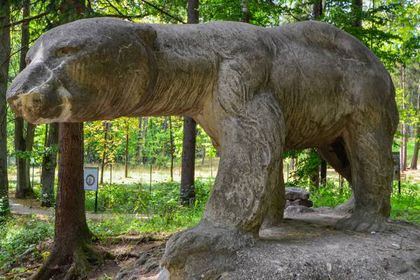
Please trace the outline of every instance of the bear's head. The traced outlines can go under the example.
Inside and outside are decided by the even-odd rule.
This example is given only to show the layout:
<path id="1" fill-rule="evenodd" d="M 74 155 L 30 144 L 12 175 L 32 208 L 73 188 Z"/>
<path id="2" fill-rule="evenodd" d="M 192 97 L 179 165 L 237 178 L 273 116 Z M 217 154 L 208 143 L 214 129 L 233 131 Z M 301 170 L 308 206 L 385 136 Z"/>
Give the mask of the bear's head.
<path id="1" fill-rule="evenodd" d="M 109 119 L 121 116 L 129 116 L 151 92 L 156 75 L 154 67 L 153 44 L 156 35 L 154 29 L 147 25 L 134 24 L 126 21 L 110 18 L 94 18 L 80 20 L 51 29 L 40 37 L 27 53 L 27 66 L 14 80 L 7 93 L 7 99 L 12 109 L 20 116 L 32 123 L 75 122 L 94 120 Z"/>

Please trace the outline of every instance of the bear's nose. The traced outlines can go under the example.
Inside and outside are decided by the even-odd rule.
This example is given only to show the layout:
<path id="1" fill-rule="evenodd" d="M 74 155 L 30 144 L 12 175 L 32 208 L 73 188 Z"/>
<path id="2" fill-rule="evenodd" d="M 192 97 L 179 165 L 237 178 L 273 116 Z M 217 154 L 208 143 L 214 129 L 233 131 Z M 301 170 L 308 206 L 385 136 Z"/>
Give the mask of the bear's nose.
<path id="1" fill-rule="evenodd" d="M 7 101 L 11 104 L 15 103 L 17 99 L 18 101 L 19 97 L 18 95 L 13 95 L 9 97 L 8 97 Z"/>
<path id="2" fill-rule="evenodd" d="M 21 99 L 19 95 L 14 95 L 10 97 L 7 100 L 11 108 L 16 114 L 17 116 L 21 116 L 22 115 L 21 111 L 22 105 Z"/>

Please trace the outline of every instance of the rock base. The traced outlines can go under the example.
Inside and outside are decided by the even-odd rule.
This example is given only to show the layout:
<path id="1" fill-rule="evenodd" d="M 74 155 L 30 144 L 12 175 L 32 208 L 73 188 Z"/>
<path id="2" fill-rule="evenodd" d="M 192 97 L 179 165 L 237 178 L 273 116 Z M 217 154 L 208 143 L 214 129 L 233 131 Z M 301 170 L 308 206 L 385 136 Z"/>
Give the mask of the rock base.
<path id="1" fill-rule="evenodd" d="M 232 254 L 224 255 L 220 251 L 216 254 L 211 251 L 200 253 L 199 259 L 188 258 L 188 269 L 171 274 L 163 268 L 158 275 L 152 278 L 144 278 L 140 275 L 131 275 L 131 279 L 226 279 L 339 279 L 344 280 L 349 279 L 399 279 L 420 279 L 420 227 L 402 222 L 390 222 L 390 231 L 383 233 L 362 233 L 335 230 L 333 226 L 342 217 L 330 209 L 324 208 L 307 213 L 289 213 L 281 226 L 273 228 L 261 229 L 260 238 L 251 246 L 246 246 Z"/>

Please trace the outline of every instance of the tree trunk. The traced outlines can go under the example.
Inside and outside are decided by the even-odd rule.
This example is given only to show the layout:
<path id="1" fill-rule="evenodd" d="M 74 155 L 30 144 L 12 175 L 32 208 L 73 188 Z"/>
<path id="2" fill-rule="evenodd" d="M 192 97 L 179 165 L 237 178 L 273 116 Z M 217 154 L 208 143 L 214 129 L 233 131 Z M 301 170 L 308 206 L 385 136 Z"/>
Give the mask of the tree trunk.
<path id="1" fill-rule="evenodd" d="M 128 178 L 128 166 L 129 146 L 129 125 L 128 121 L 126 121 L 126 125 L 125 146 L 125 178 Z"/>
<path id="2" fill-rule="evenodd" d="M 195 197 L 194 177 L 195 171 L 195 157 L 196 135 L 196 123 L 193 119 L 189 117 L 184 117 L 184 135 L 183 142 L 182 163 L 181 182 L 180 199 L 182 205 L 190 205 L 194 201 Z"/>
<path id="3" fill-rule="evenodd" d="M 16 160 L 17 168 L 17 180 L 15 197 L 20 198 L 32 197 L 34 195 L 32 187 L 30 183 L 30 160 L 29 156 L 32 149 L 35 126 L 26 122 L 20 117 L 15 117 L 15 149 L 17 156 Z M 20 65 L 20 72 L 26 67 L 26 54 L 29 48 L 29 41 L 30 37 L 29 28 L 29 21 L 25 21 L 22 23 L 21 36 Z M 30 0 L 22 0 L 23 18 L 27 18 L 30 17 Z M 26 127 L 26 136 L 25 133 L 25 125 Z"/>
<path id="4" fill-rule="evenodd" d="M 323 9 L 322 0 L 316 0 L 313 5 L 312 13 L 313 17 L 315 20 L 319 20 L 321 17 L 323 13 Z"/>
<path id="5" fill-rule="evenodd" d="M 417 169 L 418 156 L 419 152 L 420 136 L 420 125 L 419 127 L 418 125 L 417 130 L 414 136 L 415 142 L 413 153 L 413 155 L 410 166 L 410 169 L 415 170 Z"/>
<path id="6" fill-rule="evenodd" d="M 241 21 L 247 23 L 249 23 L 251 18 L 251 14 L 250 13 L 248 4 L 248 0 L 242 0 L 241 3 L 242 13 L 242 17 Z"/>
<path id="7" fill-rule="evenodd" d="M 205 162 L 206 150 L 205 146 L 204 145 L 202 152 L 202 158 L 201 165 L 203 166 Z"/>
<path id="8" fill-rule="evenodd" d="M 25 142 L 23 133 L 24 129 L 24 122 L 22 118 L 18 117 L 15 120 L 15 135 L 14 133 L 15 140 L 16 162 L 17 173 L 17 177 L 15 197 L 18 198 L 24 198 L 32 194 L 30 188 L 29 179 L 26 173 L 26 161 L 24 152 L 25 150 Z"/>
<path id="9" fill-rule="evenodd" d="M 355 27 L 361 27 L 362 25 L 362 14 L 363 4 L 363 0 L 352 0 L 351 8 L 352 18 L 352 26 Z"/>
<path id="10" fill-rule="evenodd" d="M 104 123 L 103 121 L 104 129 L 104 144 L 102 157 L 101 162 L 101 169 L 100 184 L 103 184 L 104 173 L 104 169 L 106 162 L 107 150 L 108 132 L 109 127 L 109 123 L 105 121 Z"/>
<path id="11" fill-rule="evenodd" d="M 173 134 L 172 122 L 172 118 L 170 115 L 169 120 L 169 124 L 170 142 L 170 173 L 171 183 L 174 179 L 173 173 L 174 165 L 174 154 L 175 150 Z"/>
<path id="12" fill-rule="evenodd" d="M 7 117 L 6 94 L 7 87 L 10 56 L 10 28 L 6 27 L 2 28 L 1 26 L 8 26 L 10 19 L 10 6 L 8 0 L 0 1 L 0 140 L 1 138 L 0 145 L 0 216 L 9 213 L 8 186 L 7 163 Z"/>
<path id="13" fill-rule="evenodd" d="M 311 186 L 311 187 L 316 189 L 319 188 L 320 181 L 319 178 L 319 172 L 317 169 L 316 171 L 312 172 L 310 176 Z"/>
<path id="14" fill-rule="evenodd" d="M 144 116 L 143 121 L 144 121 L 143 128 L 142 132 L 143 144 L 142 148 L 145 147 L 146 147 L 147 135 L 148 131 L 149 119 L 145 117 Z M 141 153 L 142 155 L 142 163 L 145 164 L 147 163 L 148 158 L 147 154 L 146 154 L 144 149 L 142 149 Z"/>
<path id="15" fill-rule="evenodd" d="M 41 183 L 42 187 L 41 196 L 41 205 L 47 207 L 53 206 L 54 202 L 54 193 L 55 173 L 57 162 L 57 157 L 58 133 L 59 127 L 58 123 L 54 123 L 50 125 L 48 136 L 46 143 L 46 147 L 48 147 L 47 153 L 43 156 L 41 176 Z"/>
<path id="16" fill-rule="evenodd" d="M 83 186 L 83 124 L 79 123 L 61 123 L 59 130 L 60 156 L 59 163 L 59 186 L 57 194 L 57 203 L 55 219 L 55 235 L 53 248 L 49 258 L 42 268 L 34 277 L 34 279 L 50 279 L 52 276 L 57 277 L 61 274 L 65 274 L 66 279 L 74 279 L 81 275 L 85 275 L 87 267 L 85 266 L 88 259 L 85 254 L 94 255 L 92 251 L 86 244 L 90 242 L 91 235 L 86 222 L 85 213 L 85 196 Z"/>
<path id="17" fill-rule="evenodd" d="M 55 240 L 64 241 L 63 243 L 73 246 L 81 239 L 88 239 L 90 235 L 86 222 L 85 213 L 85 195 L 83 187 L 83 124 L 79 123 L 61 123 L 59 131 L 60 154 L 59 171 L 58 177 L 59 179 L 59 189 L 57 197 L 57 209 L 55 223 L 56 227 Z"/>
<path id="18" fill-rule="evenodd" d="M 142 135 L 143 137 L 142 128 L 142 121 L 143 123 L 142 117 L 139 117 L 138 120 L 138 130 L 137 145 L 137 149 L 136 153 L 137 158 L 137 162 L 140 163 L 142 162 L 142 138 L 143 140 Z"/>
<path id="19" fill-rule="evenodd" d="M 321 185 L 325 186 L 326 185 L 327 177 L 327 162 L 325 160 L 321 159 L 320 172 L 320 177 Z"/>
<path id="20" fill-rule="evenodd" d="M 400 149 L 400 170 L 404 172 L 407 168 L 407 123 L 406 125 L 404 118 L 401 122 L 401 136 L 402 134 Z M 405 84 L 405 67 L 401 64 L 400 71 L 400 83 L 401 85 L 403 98 L 402 103 L 402 110 L 406 109 L 405 101 L 406 97 Z"/>
<path id="21" fill-rule="evenodd" d="M 180 201 L 182 205 L 190 205 L 194 201 L 195 197 L 194 177 L 195 169 L 195 158 L 196 136 L 196 122 L 192 118 L 188 117 L 184 117 L 184 133 L 183 140 L 182 163 L 181 183 L 180 192 Z M 188 0 L 188 24 L 197 24 L 199 21 L 199 11 L 198 13 L 199 1 L 197 0 Z"/>
<path id="22" fill-rule="evenodd" d="M 408 144 L 407 137 L 407 125 L 404 123 L 402 123 L 401 126 L 401 132 L 402 136 L 400 150 L 400 165 L 401 171 L 405 171 L 407 168 L 407 142 Z"/>
<path id="23" fill-rule="evenodd" d="M 188 17 L 187 22 L 190 24 L 195 24 L 199 23 L 199 0 L 188 0 L 188 5 L 187 9 Z"/>
<path id="24" fill-rule="evenodd" d="M 311 187 L 316 189 L 319 188 L 320 180 L 320 165 L 319 163 L 316 167 L 311 170 L 308 170 L 310 182 L 311 182 Z M 310 157 L 315 157 L 318 159 L 316 160 L 320 159 L 320 157 L 318 153 L 317 153 L 315 149 L 311 149 L 307 150 L 309 158 Z M 321 160 L 318 161 L 321 162 Z"/>
<path id="25" fill-rule="evenodd" d="M 31 153 L 33 149 L 34 142 L 35 132 L 36 125 L 26 122 L 25 121 L 26 125 L 25 146 L 25 148 L 27 153 Z M 29 158 L 27 158 L 27 164 L 26 175 L 28 179 L 28 182 L 30 182 L 30 168 L 31 162 Z M 31 189 L 33 190 L 34 186 L 34 182 L 32 179 Z"/>

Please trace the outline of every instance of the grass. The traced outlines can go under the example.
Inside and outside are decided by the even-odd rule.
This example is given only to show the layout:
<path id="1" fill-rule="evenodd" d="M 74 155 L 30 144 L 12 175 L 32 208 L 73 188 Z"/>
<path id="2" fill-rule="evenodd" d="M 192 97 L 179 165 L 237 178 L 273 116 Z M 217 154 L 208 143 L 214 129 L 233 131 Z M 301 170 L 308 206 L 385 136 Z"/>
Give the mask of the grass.
<path id="1" fill-rule="evenodd" d="M 196 181 L 196 197 L 195 204 L 191 207 L 186 207 L 180 206 L 178 202 L 179 192 L 179 183 L 161 183 L 153 185 L 150 191 L 149 186 L 135 185 L 107 185 L 101 188 L 98 197 L 98 210 L 115 213 L 112 218 L 102 221 L 89 221 L 89 227 L 96 236 L 101 237 L 105 237 L 124 234 L 159 232 L 171 233 L 181 229 L 190 227 L 196 224 L 200 221 L 209 194 L 212 181 Z M 94 206 L 94 192 L 86 196 L 86 208 L 92 211 Z M 128 213 L 137 215 L 126 215 Z"/>
<path id="2" fill-rule="evenodd" d="M 391 218 L 395 220 L 403 220 L 415 223 L 420 225 L 420 183 L 401 182 L 401 194 L 398 194 L 398 189 L 397 182 L 394 182 L 393 188 L 393 192 L 391 196 Z M 350 198 L 351 194 L 350 188 L 346 186 L 342 189 L 338 188 L 336 182 L 329 182 L 327 186 L 311 192 L 311 199 L 314 203 L 314 207 L 326 206 L 329 207 L 334 207 L 346 201 Z"/>
<path id="3" fill-rule="evenodd" d="M 339 187 L 339 183 L 335 181 L 329 180 L 327 182 L 327 186 L 318 188 L 318 189 L 309 191 L 311 192 L 310 198 L 313 202 L 315 207 L 334 207 L 347 201 L 351 197 L 351 192 L 350 188 L 346 182 L 344 184 L 342 188 Z"/>
<path id="4" fill-rule="evenodd" d="M 393 219 L 404 220 L 412 222 L 420 225 L 420 184 L 416 183 L 402 182 L 401 185 L 401 194 L 398 194 L 397 190 L 397 186 L 398 185 L 394 184 L 394 191 L 391 198 L 391 206 L 392 204 L 391 217 Z"/>
<path id="5" fill-rule="evenodd" d="M 28 216 L 16 216 L 8 219 L 0 225 L 0 280 L 2 271 L 6 272 L 12 270 L 13 268 L 20 267 L 19 264 L 29 257 L 32 259 L 42 260 L 47 252 L 43 251 L 41 246 L 39 246 L 40 243 L 52 237 L 54 232 L 53 225 L 53 221 L 44 221 L 34 217 Z"/>

